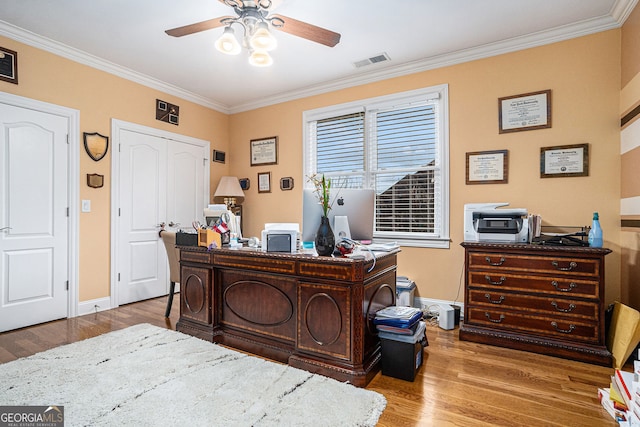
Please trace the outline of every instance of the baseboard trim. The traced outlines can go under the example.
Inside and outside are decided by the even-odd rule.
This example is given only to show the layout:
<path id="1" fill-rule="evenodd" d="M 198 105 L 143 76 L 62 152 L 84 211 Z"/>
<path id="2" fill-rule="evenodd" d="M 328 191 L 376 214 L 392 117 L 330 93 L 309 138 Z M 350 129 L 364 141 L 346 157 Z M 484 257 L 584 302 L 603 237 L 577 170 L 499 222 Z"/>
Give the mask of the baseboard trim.
<path id="1" fill-rule="evenodd" d="M 80 316 L 93 313 L 100 311 L 105 311 L 111 309 L 111 301 L 110 297 L 106 297 L 102 298 L 79 302 L 78 307 L 77 315 Z"/>

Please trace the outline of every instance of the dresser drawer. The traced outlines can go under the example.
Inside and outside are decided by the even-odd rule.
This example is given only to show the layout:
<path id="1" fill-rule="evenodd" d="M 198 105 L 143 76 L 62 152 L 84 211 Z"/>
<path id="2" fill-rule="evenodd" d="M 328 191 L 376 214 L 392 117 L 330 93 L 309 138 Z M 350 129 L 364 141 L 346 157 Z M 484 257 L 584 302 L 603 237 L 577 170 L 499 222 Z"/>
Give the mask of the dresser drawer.
<path id="1" fill-rule="evenodd" d="M 569 318 L 539 315 L 533 315 L 529 313 L 479 307 L 470 307 L 468 311 L 468 319 L 464 319 L 467 324 L 488 327 L 493 329 L 508 330 L 567 340 L 599 344 L 599 330 L 597 322 L 578 318 Z"/>
<path id="2" fill-rule="evenodd" d="M 597 280 L 577 279 L 567 277 L 526 275 L 518 274 L 504 273 L 500 271 L 469 271 L 468 276 L 468 286 L 471 288 L 482 288 L 501 289 L 513 291 L 532 293 L 541 293 L 562 296 L 572 298 L 599 298 L 599 283 Z"/>
<path id="3" fill-rule="evenodd" d="M 504 270 L 534 272 L 541 273 L 551 273 L 557 275 L 592 276 L 599 277 L 600 273 L 600 261 L 596 259 L 574 257 L 518 255 L 503 253 L 479 252 L 471 252 L 468 257 L 469 269 L 490 268 L 496 271 Z"/>
<path id="4" fill-rule="evenodd" d="M 535 314 L 547 314 L 556 316 L 571 317 L 578 317 L 587 320 L 593 320 L 597 321 L 599 317 L 599 305 L 597 302 L 583 301 L 563 298 L 529 295 L 525 295 L 517 293 L 505 292 L 499 289 L 488 289 L 484 290 L 476 289 L 469 289 L 468 303 L 474 306 L 480 306 L 504 309 L 526 311 Z"/>

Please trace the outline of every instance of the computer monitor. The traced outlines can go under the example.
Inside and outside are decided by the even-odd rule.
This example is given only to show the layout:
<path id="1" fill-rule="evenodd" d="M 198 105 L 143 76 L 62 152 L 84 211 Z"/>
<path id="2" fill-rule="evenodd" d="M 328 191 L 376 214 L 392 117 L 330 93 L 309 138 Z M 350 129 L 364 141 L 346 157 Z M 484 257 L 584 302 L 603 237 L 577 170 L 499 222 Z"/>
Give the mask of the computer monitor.
<path id="1" fill-rule="evenodd" d="M 328 215 L 331 227 L 335 230 L 335 216 L 347 216 L 351 239 L 359 241 L 373 239 L 375 203 L 375 194 L 373 189 L 360 189 L 332 188 L 330 195 L 330 200 L 334 200 L 334 193 L 337 196 Z M 313 189 L 303 189 L 303 204 L 302 241 L 314 241 L 323 213 L 321 205 Z M 336 234 L 336 242 L 340 241 Z"/>

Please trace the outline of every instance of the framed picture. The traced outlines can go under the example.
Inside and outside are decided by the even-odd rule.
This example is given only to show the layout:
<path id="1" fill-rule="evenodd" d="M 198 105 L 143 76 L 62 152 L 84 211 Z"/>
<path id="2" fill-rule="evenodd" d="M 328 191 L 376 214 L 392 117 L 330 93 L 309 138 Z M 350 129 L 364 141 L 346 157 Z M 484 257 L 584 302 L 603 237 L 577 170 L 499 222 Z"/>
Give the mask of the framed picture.
<path id="1" fill-rule="evenodd" d="M 16 84 L 18 85 L 17 52 L 7 49 L 0 47 L 0 80 Z"/>
<path id="2" fill-rule="evenodd" d="M 579 144 L 575 145 L 571 145 L 547 147 L 540 148 L 540 178 L 557 177 L 576 177 L 589 175 L 589 144 Z"/>
<path id="3" fill-rule="evenodd" d="M 258 193 L 266 193 L 271 192 L 271 172 L 265 172 L 261 173 L 258 173 Z"/>
<path id="4" fill-rule="evenodd" d="M 239 181 L 241 189 L 244 191 L 248 190 L 250 187 L 250 179 L 248 178 L 240 178 Z"/>
<path id="5" fill-rule="evenodd" d="M 280 189 L 284 191 L 288 190 L 292 190 L 294 186 L 294 181 L 292 177 L 285 177 L 280 179 Z"/>
<path id="6" fill-rule="evenodd" d="M 534 92 L 500 98 L 498 99 L 499 109 L 499 134 L 506 133 L 547 128 L 551 128 L 552 119 L 551 112 L 551 90 L 543 90 L 545 91 Z"/>
<path id="7" fill-rule="evenodd" d="M 270 165 L 277 164 L 278 138 L 276 137 L 271 137 L 267 138 L 250 140 L 250 162 L 251 166 Z"/>
<path id="8" fill-rule="evenodd" d="M 471 152 L 466 153 L 466 184 L 504 184 L 508 183 L 508 150 L 495 150 L 493 151 Z"/>
<path id="9" fill-rule="evenodd" d="M 225 152 L 224 152 L 217 150 L 214 149 L 212 155 L 212 159 L 214 162 L 225 163 L 226 156 Z"/>

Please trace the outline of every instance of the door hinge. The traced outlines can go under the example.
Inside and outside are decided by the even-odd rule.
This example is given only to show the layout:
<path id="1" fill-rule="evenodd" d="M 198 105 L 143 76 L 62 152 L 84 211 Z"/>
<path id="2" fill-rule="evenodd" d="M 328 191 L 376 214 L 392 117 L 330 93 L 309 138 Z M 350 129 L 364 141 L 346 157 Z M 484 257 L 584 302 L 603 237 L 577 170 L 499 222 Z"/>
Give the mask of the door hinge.
<path id="1" fill-rule="evenodd" d="M 121 216 L 121 208 L 118 208 L 118 216 Z"/>
<path id="2" fill-rule="evenodd" d="M 66 290 L 69 290 L 69 282 L 67 279 L 66 284 Z"/>
<path id="3" fill-rule="evenodd" d="M 118 273 L 118 277 L 117 280 L 119 283 L 120 279 L 120 273 Z"/>
<path id="4" fill-rule="evenodd" d="M 70 144 L 70 141 L 69 134 L 66 135 L 67 144 Z"/>
<path id="5" fill-rule="evenodd" d="M 70 215 L 70 211 L 68 206 L 66 209 L 66 216 L 69 217 Z"/>
<path id="6" fill-rule="evenodd" d="M 118 144 L 118 151 L 121 152 L 121 144 Z"/>
<path id="7" fill-rule="evenodd" d="M 206 166 L 207 164 L 207 158 L 203 158 L 203 166 Z"/>

